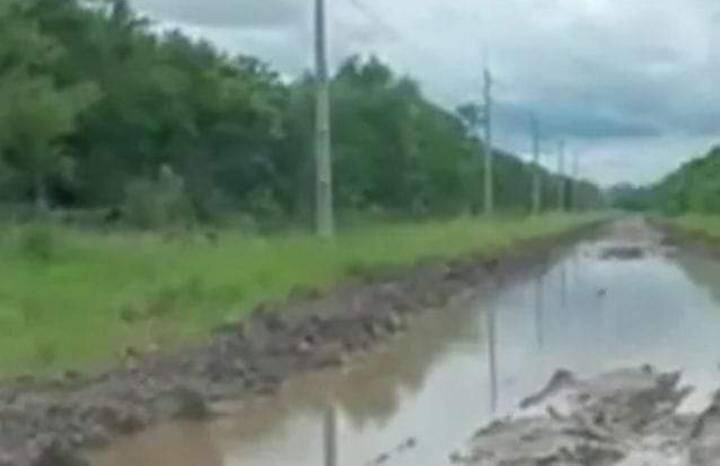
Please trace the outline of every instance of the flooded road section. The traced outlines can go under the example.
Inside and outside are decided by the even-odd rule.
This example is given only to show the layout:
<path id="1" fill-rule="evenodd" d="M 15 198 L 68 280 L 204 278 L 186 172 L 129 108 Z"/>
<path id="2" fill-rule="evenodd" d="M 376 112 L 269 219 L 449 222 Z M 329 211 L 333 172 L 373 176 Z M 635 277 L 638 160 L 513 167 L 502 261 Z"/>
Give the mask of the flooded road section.
<path id="1" fill-rule="evenodd" d="M 580 243 L 528 281 L 504 284 L 496 294 L 436 312 L 413 324 L 411 332 L 351 370 L 341 373 L 314 374 L 291 382 L 280 395 L 242 407 L 227 406 L 231 413 L 209 423 L 178 423 L 161 426 L 139 436 L 122 439 L 93 459 L 93 466 L 279 466 L 361 466 L 379 464 L 406 466 L 436 466 L 449 463 L 449 453 L 464 443 L 473 432 L 493 418 L 511 412 L 524 397 L 542 387 L 560 366 L 587 377 L 617 368 L 650 363 L 664 370 L 683 369 L 685 381 L 700 388 L 687 403 L 701 405 L 720 383 L 720 263 L 663 249 L 660 236 L 638 219 L 617 223 L 597 239 Z"/>

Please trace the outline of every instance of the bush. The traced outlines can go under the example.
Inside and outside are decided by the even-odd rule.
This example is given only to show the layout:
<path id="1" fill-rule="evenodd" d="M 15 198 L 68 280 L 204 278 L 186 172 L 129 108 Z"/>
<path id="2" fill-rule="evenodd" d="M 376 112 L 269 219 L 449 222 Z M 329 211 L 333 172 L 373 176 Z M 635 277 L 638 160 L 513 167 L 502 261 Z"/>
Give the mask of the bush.
<path id="1" fill-rule="evenodd" d="M 32 225 L 21 230 L 19 246 L 21 251 L 28 256 L 34 259 L 45 260 L 49 260 L 56 256 L 57 248 L 57 242 L 55 233 L 51 227 L 44 225 Z"/>
<path id="2" fill-rule="evenodd" d="M 144 179 L 140 179 L 130 183 L 126 189 L 124 214 L 126 221 L 133 226 L 146 229 L 156 229 L 192 225 L 195 221 L 194 209 L 185 189 L 184 179 L 174 173 L 170 167 L 164 165 L 160 171 L 160 175 L 157 181 Z"/>
<path id="3" fill-rule="evenodd" d="M 281 206 L 275 199 L 271 190 L 267 189 L 259 189 L 250 193 L 244 203 L 243 211 L 246 215 L 246 219 L 252 219 L 251 223 L 255 224 L 263 230 L 271 230 L 282 226 L 286 220 L 285 214 Z M 256 224 L 260 221 L 260 225 Z"/>

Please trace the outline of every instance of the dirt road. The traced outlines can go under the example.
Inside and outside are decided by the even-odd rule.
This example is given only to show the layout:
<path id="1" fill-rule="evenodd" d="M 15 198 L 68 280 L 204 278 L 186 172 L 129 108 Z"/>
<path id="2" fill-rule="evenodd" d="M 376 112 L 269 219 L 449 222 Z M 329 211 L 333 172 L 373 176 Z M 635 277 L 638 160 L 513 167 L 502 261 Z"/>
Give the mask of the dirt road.
<path id="1" fill-rule="evenodd" d="M 494 422 L 475 433 L 467 447 L 451 456 L 454 463 L 472 466 L 529 466 L 552 465 L 603 466 L 608 465 L 631 466 L 720 466 L 720 392 L 701 410 L 689 413 L 679 409 L 693 391 L 693 387 L 681 386 L 681 372 L 661 373 L 647 364 L 642 368 L 619 370 L 584 380 L 566 369 L 558 371 L 546 387 L 536 394 L 525 399 L 512 417 Z M 603 260 L 619 261 L 666 255 L 671 251 L 663 244 L 663 235 L 657 230 L 649 227 L 643 219 L 635 218 L 613 224 L 595 251 Z M 688 351 L 684 348 L 675 348 L 679 352 Z"/>
<path id="2" fill-rule="evenodd" d="M 256 398 L 276 393 L 288 379 L 305 372 L 344 366 L 405 331 L 415 317 L 432 309 L 442 308 L 456 296 L 496 286 L 498 278 L 529 273 L 535 265 L 546 261 L 552 246 L 573 240 L 569 238 L 552 238 L 537 244 L 529 245 L 503 257 L 472 257 L 448 262 L 431 261 L 403 271 L 358 271 L 355 278 L 322 297 L 312 290 L 299 290 L 288 302 L 268 303 L 258 308 L 248 322 L 237 322 L 219 329 L 210 343 L 173 354 L 140 358 L 130 357 L 126 368 L 91 376 L 73 373 L 61 374 L 50 380 L 21 379 L 0 384 L 0 466 L 73 466 L 86 464 L 83 454 L 86 448 L 107 445 L 119 436 L 141 432 L 153 425 L 170 420 L 206 420 L 218 414 L 214 406 L 224 401 Z"/>

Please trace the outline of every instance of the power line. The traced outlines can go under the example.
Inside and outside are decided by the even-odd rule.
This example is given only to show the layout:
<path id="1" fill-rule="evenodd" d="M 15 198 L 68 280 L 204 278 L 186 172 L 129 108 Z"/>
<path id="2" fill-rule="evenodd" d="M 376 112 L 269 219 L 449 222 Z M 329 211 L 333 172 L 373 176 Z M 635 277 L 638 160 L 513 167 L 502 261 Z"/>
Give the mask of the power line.
<path id="1" fill-rule="evenodd" d="M 397 39 L 405 39 L 401 33 L 395 28 L 385 21 L 382 17 L 369 7 L 358 0 L 348 0 L 351 4 L 369 20 L 375 23 L 385 30 L 393 35 Z"/>
<path id="2" fill-rule="evenodd" d="M 425 54 L 427 53 L 427 47 L 420 44 L 418 41 L 411 37 L 406 33 L 402 33 L 395 27 L 386 21 L 381 14 L 377 13 L 373 8 L 369 6 L 361 0 L 348 0 L 352 6 L 362 14 L 368 20 L 374 23 L 392 36 L 393 39 L 401 41 L 412 48 L 416 51 Z"/>

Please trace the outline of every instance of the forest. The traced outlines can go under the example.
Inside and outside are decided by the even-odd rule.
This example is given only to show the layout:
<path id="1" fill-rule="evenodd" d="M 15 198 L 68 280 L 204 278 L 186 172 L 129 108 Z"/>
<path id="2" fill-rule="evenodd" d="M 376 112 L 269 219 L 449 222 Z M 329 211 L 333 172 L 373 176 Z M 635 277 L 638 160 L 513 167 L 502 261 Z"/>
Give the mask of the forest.
<path id="1" fill-rule="evenodd" d="M 133 12 L 126 0 L 0 0 L 0 197 L 4 215 L 19 216 L 51 211 L 64 212 L 74 221 L 103 219 L 144 228 L 226 222 L 233 218 L 247 223 L 271 225 L 305 225 L 312 216 L 314 176 L 313 156 L 314 80 L 310 72 L 290 80 L 258 57 L 227 54 L 205 41 L 192 39 L 179 31 L 159 32 L 152 22 Z M 356 213 L 383 218 L 439 218 L 477 211 L 482 201 L 482 145 L 478 135 L 476 108 L 471 103 L 452 111 L 430 101 L 413 78 L 401 75 L 375 57 L 354 56 L 339 64 L 332 80 L 333 139 L 336 203 L 341 219 L 353 219 Z M 533 166 L 510 154 L 496 149 L 497 204 L 504 212 L 529 211 Z M 601 193 L 593 184 L 577 183 L 567 205 L 592 208 L 601 202 Z M 556 199 L 558 179 L 542 168 L 546 199 Z"/>
<path id="2" fill-rule="evenodd" d="M 627 185 L 615 187 L 610 194 L 613 202 L 616 206 L 629 210 L 642 211 L 653 210 L 674 216 L 689 214 L 709 215 L 720 213 L 720 145 L 711 149 L 704 156 L 692 160 L 684 164 L 657 183 L 644 187 L 638 187 Z"/>

